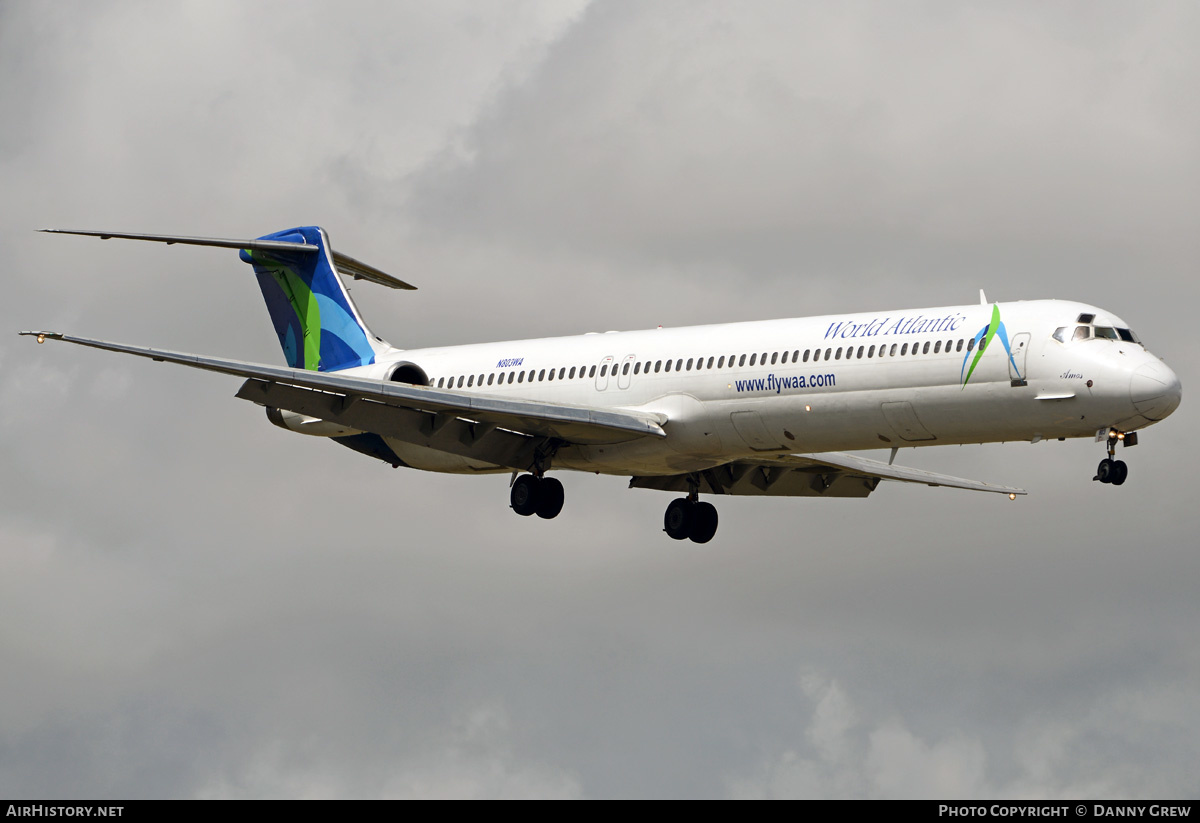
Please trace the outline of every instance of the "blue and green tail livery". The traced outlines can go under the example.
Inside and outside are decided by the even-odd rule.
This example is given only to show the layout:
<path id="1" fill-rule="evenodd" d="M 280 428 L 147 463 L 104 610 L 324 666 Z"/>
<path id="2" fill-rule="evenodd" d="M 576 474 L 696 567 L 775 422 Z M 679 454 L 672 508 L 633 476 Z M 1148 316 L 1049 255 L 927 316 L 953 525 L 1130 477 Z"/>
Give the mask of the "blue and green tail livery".
<path id="1" fill-rule="evenodd" d="M 293 368 L 328 372 L 374 363 L 377 348 L 335 269 L 327 235 L 320 227 L 300 227 L 265 235 L 258 240 L 294 243 L 307 247 L 306 251 L 293 253 L 276 246 L 266 249 L 241 249 L 240 258 L 253 266 L 273 324 L 288 363 Z M 318 247 L 317 253 L 311 253 L 314 246 Z"/>
<path id="2" fill-rule="evenodd" d="M 964 389 L 979 362 L 984 352 L 994 337 L 999 337 L 1003 345 L 1014 373 L 1020 378 L 1024 377 L 1017 366 L 1012 354 L 1006 328 L 1000 317 L 999 304 L 993 304 L 990 322 L 977 332 L 973 339 L 973 346 L 969 346 L 960 371 L 960 381 Z M 968 369 L 968 359 L 971 363 Z"/>

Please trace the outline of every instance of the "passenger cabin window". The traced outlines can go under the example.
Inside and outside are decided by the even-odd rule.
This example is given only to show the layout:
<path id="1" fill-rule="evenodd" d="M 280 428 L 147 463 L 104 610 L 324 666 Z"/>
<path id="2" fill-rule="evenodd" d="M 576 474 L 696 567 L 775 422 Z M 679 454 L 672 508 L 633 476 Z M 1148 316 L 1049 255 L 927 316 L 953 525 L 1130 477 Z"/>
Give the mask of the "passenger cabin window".
<path id="1" fill-rule="evenodd" d="M 596 374 L 596 367 L 597 366 L 593 365 L 590 368 L 589 373 L 589 377 L 593 377 L 594 378 Z"/>
<path id="2" fill-rule="evenodd" d="M 629 375 L 630 365 L 627 361 L 623 366 L 622 373 L 624 375 Z"/>
<path id="3" fill-rule="evenodd" d="M 810 358 L 810 350 L 805 350 L 803 354 L 803 362 L 808 362 Z"/>

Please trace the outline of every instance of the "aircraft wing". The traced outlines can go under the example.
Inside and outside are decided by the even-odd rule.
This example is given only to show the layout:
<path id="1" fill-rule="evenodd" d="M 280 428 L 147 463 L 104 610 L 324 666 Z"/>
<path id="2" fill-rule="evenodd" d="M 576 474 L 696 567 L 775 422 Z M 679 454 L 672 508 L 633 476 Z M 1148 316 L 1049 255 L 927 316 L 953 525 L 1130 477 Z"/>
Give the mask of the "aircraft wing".
<path id="1" fill-rule="evenodd" d="M 716 494 L 784 496 L 865 497 L 875 490 L 881 479 L 1012 495 L 1026 495 L 1026 490 L 894 465 L 852 454 L 832 453 L 790 454 L 734 461 L 696 474 L 700 482 L 699 491 Z M 689 492 L 688 474 L 681 475 L 632 477 L 630 487 Z"/>
<path id="2" fill-rule="evenodd" d="M 552 440 L 581 444 L 617 443 L 644 437 L 666 437 L 662 425 L 668 419 L 661 414 L 520 400 L 329 373 L 288 368 L 76 337 L 54 332 L 20 332 L 42 341 L 50 339 L 248 378 L 236 396 L 259 403 L 322 418 L 351 427 L 516 468 L 527 468 L 533 451 Z"/>

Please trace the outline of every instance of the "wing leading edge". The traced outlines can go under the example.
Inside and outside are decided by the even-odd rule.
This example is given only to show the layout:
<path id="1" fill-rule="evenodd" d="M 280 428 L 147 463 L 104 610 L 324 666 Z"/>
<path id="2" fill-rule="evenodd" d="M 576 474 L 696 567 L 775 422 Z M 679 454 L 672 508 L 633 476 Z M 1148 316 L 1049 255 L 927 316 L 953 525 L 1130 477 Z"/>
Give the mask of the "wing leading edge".
<path id="1" fill-rule="evenodd" d="M 577 444 L 617 443 L 643 437 L 665 437 L 665 415 L 508 399 L 316 371 L 295 369 L 71 336 L 62 333 L 25 331 L 19 334 L 38 337 L 39 342 L 49 339 L 247 378 L 237 397 L 313 416 L 323 416 L 357 427 L 351 420 L 391 420 L 383 434 L 406 432 L 415 424 L 434 435 L 451 423 L 472 426 L 472 438 L 499 429 L 536 438 L 550 438 Z M 371 410 L 369 418 L 360 416 L 364 410 Z"/>

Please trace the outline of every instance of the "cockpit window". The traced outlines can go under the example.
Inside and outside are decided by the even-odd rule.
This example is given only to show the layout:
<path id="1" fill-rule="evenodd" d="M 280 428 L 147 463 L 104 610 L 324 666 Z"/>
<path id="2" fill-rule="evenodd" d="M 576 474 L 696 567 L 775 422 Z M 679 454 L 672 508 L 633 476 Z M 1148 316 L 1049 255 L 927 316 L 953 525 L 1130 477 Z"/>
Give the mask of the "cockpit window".
<path id="1" fill-rule="evenodd" d="M 1094 325 L 1090 321 L 1094 320 L 1095 314 L 1080 314 L 1077 321 L 1079 325 L 1060 327 L 1054 331 L 1053 337 L 1060 342 L 1066 343 L 1070 334 L 1070 341 L 1079 341 L 1094 338 L 1099 339 L 1118 340 L 1139 345 L 1144 345 L 1131 329 L 1099 325 Z"/>

